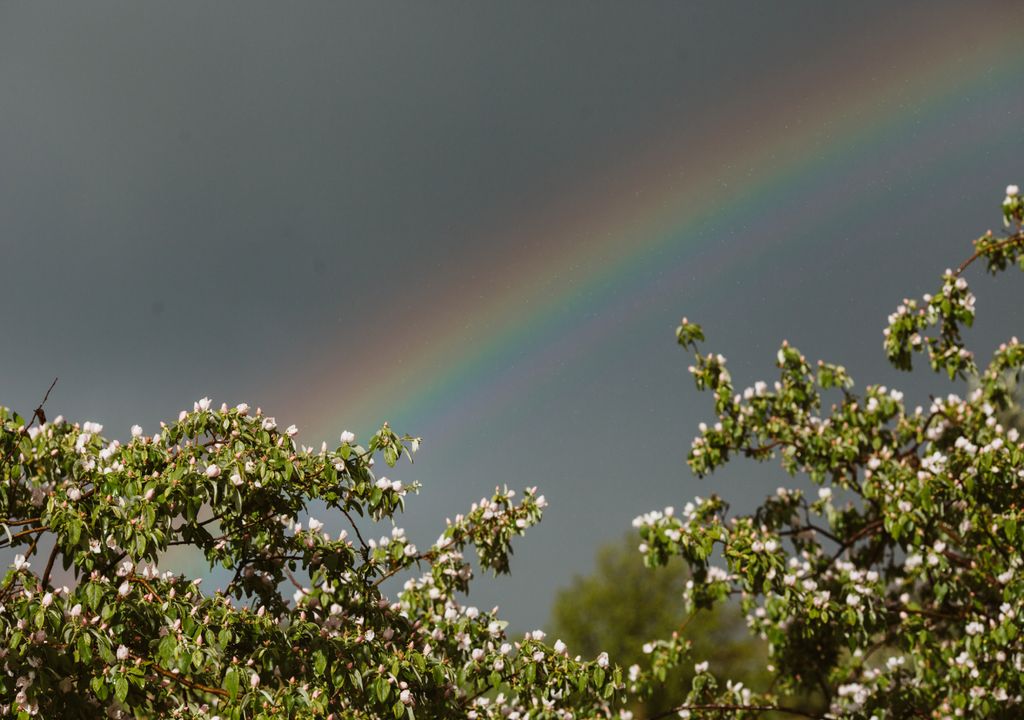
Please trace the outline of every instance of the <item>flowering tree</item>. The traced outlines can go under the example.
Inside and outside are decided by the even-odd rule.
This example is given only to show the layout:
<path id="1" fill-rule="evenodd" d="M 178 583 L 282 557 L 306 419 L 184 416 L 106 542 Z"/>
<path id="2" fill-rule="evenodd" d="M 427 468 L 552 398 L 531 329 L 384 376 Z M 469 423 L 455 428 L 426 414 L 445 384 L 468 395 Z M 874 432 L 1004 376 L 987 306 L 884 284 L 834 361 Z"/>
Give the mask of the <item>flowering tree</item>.
<path id="1" fill-rule="evenodd" d="M 418 449 L 418 439 L 398 436 L 386 425 L 362 446 L 346 431 L 335 449 L 297 447 L 294 426 L 281 430 L 273 419 L 243 406 L 214 408 L 206 398 L 152 436 L 133 426 L 130 442 L 104 441 L 100 424 L 46 421 L 41 405 L 29 420 L 0 408 L 0 545 L 18 552 L 0 585 L 0 715 L 19 718 L 170 717 L 241 718 L 302 717 L 352 718 L 545 717 L 606 714 L 623 682 L 604 654 L 589 663 L 569 657 L 563 642 L 547 645 L 540 630 L 513 641 L 498 616 L 461 603 L 472 574 L 462 552 L 474 545 L 482 568 L 507 572 L 511 539 L 539 520 L 545 499 L 530 488 L 518 502 L 513 491 L 500 490 L 452 519 L 432 547 L 418 549 L 393 522 L 414 486 L 373 474 L 375 455 L 391 466 Z M 234 574 L 223 590 L 205 593 L 198 581 L 157 569 L 167 550 L 188 545 Z M 311 500 L 345 518 L 347 528 L 331 535 L 307 510 Z M 404 587 L 391 598 L 383 589 L 387 580 L 405 577 Z"/>
<path id="2" fill-rule="evenodd" d="M 1024 202 L 1016 186 L 1010 186 L 1002 210 L 1010 233 L 997 237 L 990 232 L 974 241 L 974 253 L 955 270 L 945 271 L 937 293 L 903 301 L 889 318 L 883 341 L 888 360 L 908 372 L 916 355 L 925 355 L 932 370 L 954 379 L 974 378 L 975 386 L 965 398 L 944 391 L 926 407 L 906 408 L 902 392 L 875 385 L 856 395 L 852 380 L 841 365 L 809 362 L 798 350 L 783 342 L 777 356 L 778 380 L 735 391 L 723 356 L 696 352 L 704 336 L 700 327 L 684 319 L 677 331 L 679 344 L 696 351 L 691 371 L 699 389 L 711 391 L 717 417 L 693 442 L 687 464 L 701 477 L 738 455 L 762 461 L 778 456 L 786 472 L 805 478 L 810 489 L 781 488 L 750 515 L 729 517 L 727 504 L 716 495 L 688 503 L 680 514 L 668 509 L 637 518 L 647 563 L 658 566 L 679 555 L 688 563 L 694 579 L 684 595 L 691 608 L 709 607 L 732 595 L 740 597 L 750 628 L 769 642 L 774 691 L 758 694 L 739 684 L 721 685 L 706 663 L 700 663 L 685 703 L 663 714 L 756 717 L 771 709 L 792 716 L 862 718 L 952 717 L 1020 717 L 1024 712 L 1024 607 L 1024 444 L 1017 429 L 998 420 L 1011 401 L 1011 384 L 1024 366 L 1024 348 L 1015 337 L 1000 345 L 985 370 L 979 372 L 960 332 L 975 317 L 975 299 L 964 276 L 969 267 L 984 263 L 992 274 L 1024 263 Z M 654 670 L 684 661 L 686 641 L 674 638 L 648 644 Z M 787 706 L 787 694 L 813 692 L 823 698 L 822 709 Z"/>

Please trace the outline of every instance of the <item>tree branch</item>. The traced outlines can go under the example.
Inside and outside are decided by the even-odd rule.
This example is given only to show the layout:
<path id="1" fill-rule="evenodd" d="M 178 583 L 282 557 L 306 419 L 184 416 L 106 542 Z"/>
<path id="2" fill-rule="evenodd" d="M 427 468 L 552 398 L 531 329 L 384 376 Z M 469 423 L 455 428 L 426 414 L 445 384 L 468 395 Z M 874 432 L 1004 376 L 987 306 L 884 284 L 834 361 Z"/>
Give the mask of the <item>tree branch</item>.
<path id="1" fill-rule="evenodd" d="M 1024 242 L 1024 232 L 1019 231 L 1004 240 L 1003 240 L 983 250 L 978 250 L 967 259 L 960 264 L 953 274 L 958 277 L 976 260 L 993 250 L 998 250 L 1014 244 Z"/>
<path id="2" fill-rule="evenodd" d="M 60 549 L 58 538 L 54 538 L 54 545 L 49 556 L 44 572 L 41 578 L 41 585 L 45 588 L 49 585 L 49 581 L 53 566 Z"/>

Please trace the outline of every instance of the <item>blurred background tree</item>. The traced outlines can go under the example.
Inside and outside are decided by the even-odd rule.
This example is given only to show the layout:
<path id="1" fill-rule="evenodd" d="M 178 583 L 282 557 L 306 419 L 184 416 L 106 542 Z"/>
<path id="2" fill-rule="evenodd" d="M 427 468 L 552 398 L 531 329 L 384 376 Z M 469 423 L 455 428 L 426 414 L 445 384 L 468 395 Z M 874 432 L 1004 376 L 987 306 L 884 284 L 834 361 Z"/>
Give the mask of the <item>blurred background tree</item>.
<path id="1" fill-rule="evenodd" d="M 737 607 L 731 605 L 714 611 L 700 611 L 689 623 L 681 595 L 689 576 L 678 557 L 666 567 L 646 568 L 636 546 L 638 537 L 630 532 L 620 541 L 599 548 L 594 572 L 587 576 L 576 576 L 570 585 L 557 593 L 549 626 L 549 640 L 560 639 L 567 643 L 570 653 L 593 657 L 605 650 L 613 661 L 626 668 L 635 663 L 645 668 L 648 663 L 641 646 L 648 641 L 669 636 L 678 630 L 693 643 L 692 658 L 710 661 L 710 671 L 720 676 L 742 681 L 749 687 L 765 689 L 769 676 L 765 669 L 767 655 L 764 643 L 749 634 L 744 618 Z M 694 673 L 691 665 L 674 671 L 650 697 L 631 708 L 638 720 L 680 705 L 686 696 Z"/>

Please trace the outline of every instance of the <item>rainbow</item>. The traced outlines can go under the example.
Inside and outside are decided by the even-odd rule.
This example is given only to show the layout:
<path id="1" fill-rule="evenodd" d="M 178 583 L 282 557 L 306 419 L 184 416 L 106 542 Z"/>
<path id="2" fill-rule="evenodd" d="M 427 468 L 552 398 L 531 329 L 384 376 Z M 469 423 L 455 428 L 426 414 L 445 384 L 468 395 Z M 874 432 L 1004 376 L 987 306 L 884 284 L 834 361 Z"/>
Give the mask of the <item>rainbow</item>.
<path id="1" fill-rule="evenodd" d="M 931 24 L 915 45 L 895 36 L 885 39 L 892 53 L 864 60 L 854 39 L 836 50 L 831 63 L 849 69 L 795 89 L 765 88 L 759 96 L 739 98 L 716 110 L 699 146 L 678 140 L 682 118 L 668 119 L 663 135 L 632 155 L 635 159 L 608 177 L 590 179 L 531 218 L 518 218 L 449 268 L 451 290 L 438 297 L 400 296 L 381 313 L 380 336 L 317 349 L 301 386 L 284 387 L 277 405 L 306 427 L 305 437 L 330 438 L 346 427 L 365 434 L 386 418 L 397 429 L 426 434 L 428 441 L 479 416 L 485 405 L 525 391 L 543 368 L 566 362 L 626 318 L 635 304 L 667 292 L 699 261 L 704 285 L 692 289 L 697 310 L 702 293 L 714 295 L 713 279 L 724 269 L 737 266 L 757 272 L 757 236 L 820 224 L 823 233 L 862 199 L 885 192 L 856 158 L 868 150 L 903 153 L 909 136 L 914 147 L 942 147 L 935 170 L 977 147 L 977 139 L 949 130 L 985 103 L 1011 102 L 1019 68 L 1024 66 L 1024 45 L 1006 17 L 987 17 L 966 5 L 921 19 Z M 727 224 L 752 228 L 742 253 L 723 254 L 704 234 L 706 227 Z M 992 119 L 993 142 L 1021 131 L 1010 111 Z M 802 121 L 792 125 L 795 108 Z"/>

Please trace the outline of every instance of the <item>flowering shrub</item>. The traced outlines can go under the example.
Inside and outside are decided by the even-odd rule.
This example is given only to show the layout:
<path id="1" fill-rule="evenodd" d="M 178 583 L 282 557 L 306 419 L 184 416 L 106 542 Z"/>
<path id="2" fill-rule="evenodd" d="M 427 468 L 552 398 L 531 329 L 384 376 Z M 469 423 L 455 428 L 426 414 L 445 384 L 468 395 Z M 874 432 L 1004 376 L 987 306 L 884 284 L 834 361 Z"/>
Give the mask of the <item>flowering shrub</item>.
<path id="1" fill-rule="evenodd" d="M 730 518 L 727 504 L 717 496 L 696 499 L 677 512 L 670 508 L 637 518 L 646 562 L 657 566 L 678 555 L 688 563 L 694 579 L 684 595 L 691 608 L 704 608 L 738 595 L 752 631 L 769 641 L 773 691 L 760 694 L 733 682 L 723 687 L 703 662 L 679 714 L 755 718 L 770 709 L 797 716 L 859 718 L 954 717 L 1024 717 L 1024 557 L 1024 444 L 1016 429 L 1004 427 L 996 416 L 1012 403 L 1010 385 L 1024 366 L 1024 348 L 1015 336 L 999 347 L 981 373 L 960 332 L 975 317 L 975 300 L 963 274 L 978 260 L 993 273 L 1024 263 L 1024 203 L 1016 186 L 1008 187 L 1003 216 L 1012 233 L 997 238 L 990 231 L 974 242 L 974 254 L 955 270 L 947 270 L 936 293 L 900 303 L 884 332 L 884 350 L 895 367 L 910 371 L 915 355 L 924 354 L 931 368 L 953 379 L 975 378 L 975 388 L 965 397 L 944 391 L 926 407 L 906 408 L 901 391 L 870 385 L 859 395 L 843 366 L 809 360 L 785 342 L 777 353 L 778 380 L 736 391 L 723 356 L 696 352 L 704 337 L 700 327 L 684 319 L 677 331 L 679 344 L 696 351 L 692 372 L 698 388 L 712 393 L 717 417 L 693 442 L 687 463 L 698 476 L 706 475 L 738 455 L 762 461 L 777 457 L 792 476 L 806 476 L 813 491 L 782 487 L 750 515 Z M 648 644 L 656 666 L 683 662 L 687 646 L 675 639 Z M 786 695 L 820 696 L 822 707 L 792 706 Z"/>
<path id="2" fill-rule="evenodd" d="M 214 408 L 206 397 L 152 436 L 133 426 L 130 442 L 106 441 L 98 423 L 46 422 L 41 407 L 29 421 L 0 408 L 0 545 L 18 552 L 0 584 L 0 711 L 4 717 L 182 717 L 227 718 L 316 717 L 338 718 L 539 717 L 606 714 L 623 682 L 604 654 L 589 663 L 569 656 L 563 643 L 546 644 L 540 630 L 513 641 L 497 615 L 460 603 L 472 575 L 463 553 L 473 545 L 482 568 L 507 572 L 511 539 L 539 520 L 546 501 L 531 488 L 520 498 L 503 489 L 453 518 L 432 546 L 418 549 L 393 522 L 415 486 L 373 474 L 375 455 L 391 466 L 417 449 L 418 439 L 398 436 L 386 425 L 363 447 L 346 431 L 335 449 L 297 447 L 294 426 L 281 430 L 275 420 L 245 406 Z M 188 545 L 234 574 L 223 590 L 205 593 L 199 582 L 158 569 L 166 551 Z M 346 518 L 347 528 L 332 535 L 307 510 L 312 500 Z M 408 576 L 402 589 L 390 598 L 381 585 Z M 54 580 L 59 566 L 67 584 Z"/>

